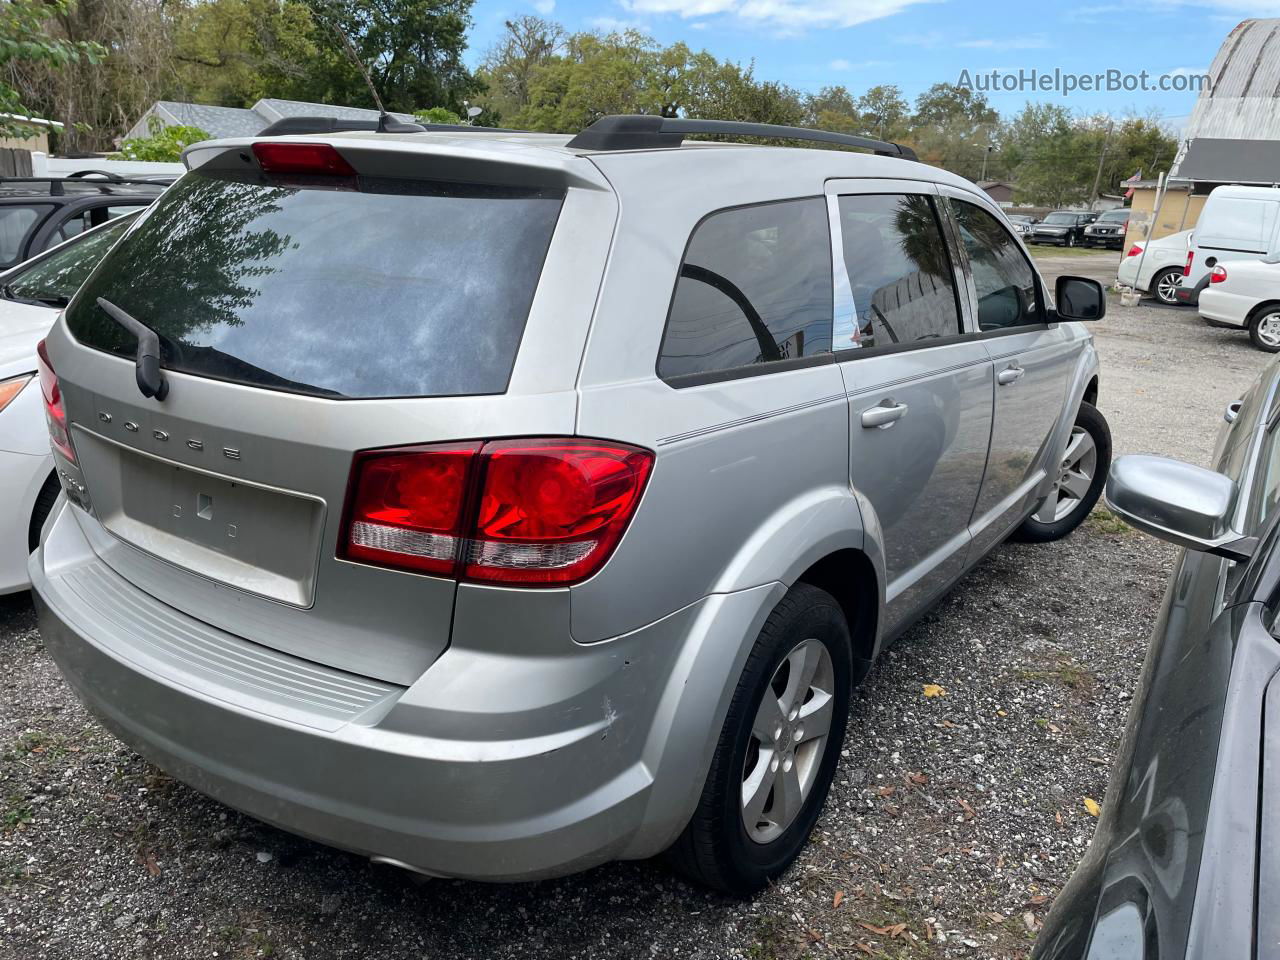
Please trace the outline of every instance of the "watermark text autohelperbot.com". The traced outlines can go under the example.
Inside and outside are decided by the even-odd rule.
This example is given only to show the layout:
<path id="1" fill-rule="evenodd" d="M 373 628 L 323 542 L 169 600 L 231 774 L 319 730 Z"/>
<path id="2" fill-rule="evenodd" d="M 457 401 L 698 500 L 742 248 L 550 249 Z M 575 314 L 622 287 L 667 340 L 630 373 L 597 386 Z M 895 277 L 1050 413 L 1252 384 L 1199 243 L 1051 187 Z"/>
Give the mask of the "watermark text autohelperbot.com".
<path id="1" fill-rule="evenodd" d="M 1016 70 L 961 71 L 956 86 L 982 93 L 1030 93 L 1057 94 L 1064 97 L 1076 92 L 1198 92 L 1209 89 L 1209 77 L 1205 74 L 1183 71 L 1153 75 L 1148 71 L 1131 72 L 1113 68 L 1093 73 L 1074 73 L 1059 69 L 1047 70 L 1025 68 Z"/>

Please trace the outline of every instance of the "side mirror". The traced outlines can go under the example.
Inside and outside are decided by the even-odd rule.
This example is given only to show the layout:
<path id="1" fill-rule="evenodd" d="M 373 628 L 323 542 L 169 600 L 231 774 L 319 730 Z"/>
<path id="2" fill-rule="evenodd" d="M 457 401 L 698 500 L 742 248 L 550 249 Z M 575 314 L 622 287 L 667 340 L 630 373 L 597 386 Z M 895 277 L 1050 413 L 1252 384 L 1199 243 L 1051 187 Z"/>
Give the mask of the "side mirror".
<path id="1" fill-rule="evenodd" d="M 1072 276 L 1059 276 L 1056 281 L 1055 294 L 1056 311 L 1059 319 L 1071 321 L 1085 321 L 1100 320 L 1105 316 L 1106 300 L 1102 286 L 1098 281 L 1088 278 Z"/>
<path id="2" fill-rule="evenodd" d="M 1110 509 L 1135 528 L 1176 545 L 1237 561 L 1248 559 L 1257 545 L 1257 538 L 1243 537 L 1231 529 L 1230 520 L 1236 506 L 1237 486 L 1231 479 L 1222 474 L 1169 458 L 1141 455 L 1127 455 L 1114 460 L 1107 480 L 1105 498 Z"/>

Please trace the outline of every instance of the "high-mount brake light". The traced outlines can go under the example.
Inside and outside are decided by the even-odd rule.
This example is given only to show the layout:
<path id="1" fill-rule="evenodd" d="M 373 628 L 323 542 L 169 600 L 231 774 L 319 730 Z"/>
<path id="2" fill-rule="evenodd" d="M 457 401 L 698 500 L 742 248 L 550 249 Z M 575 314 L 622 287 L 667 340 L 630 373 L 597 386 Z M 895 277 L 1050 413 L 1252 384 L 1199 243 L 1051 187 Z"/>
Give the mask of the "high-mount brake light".
<path id="1" fill-rule="evenodd" d="M 272 175 L 300 175 L 305 176 L 356 177 L 356 171 L 333 145 L 322 143 L 275 142 L 264 141 L 253 144 L 251 148 L 263 172 Z"/>
<path id="2" fill-rule="evenodd" d="M 77 461 L 69 435 L 69 426 L 58 379 L 49 359 L 46 343 L 43 339 L 37 346 L 37 362 L 38 376 L 44 401 L 47 425 L 51 443 L 54 450 L 73 463 Z"/>
<path id="3" fill-rule="evenodd" d="M 601 568 L 620 541 L 638 505 L 654 460 L 651 451 L 623 444 L 574 438 L 547 438 L 436 445 L 369 451 L 355 455 L 339 554 L 353 561 L 454 577 L 465 581 L 525 586 L 561 586 L 586 580 Z"/>

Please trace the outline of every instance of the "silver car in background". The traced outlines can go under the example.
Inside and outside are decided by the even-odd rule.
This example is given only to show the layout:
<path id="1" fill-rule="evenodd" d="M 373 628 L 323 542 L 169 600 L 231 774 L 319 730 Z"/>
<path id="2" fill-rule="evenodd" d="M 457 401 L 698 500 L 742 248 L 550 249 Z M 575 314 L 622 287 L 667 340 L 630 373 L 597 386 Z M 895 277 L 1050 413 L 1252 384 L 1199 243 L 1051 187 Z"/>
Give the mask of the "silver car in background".
<path id="1" fill-rule="evenodd" d="M 194 788 L 287 830 L 432 875 L 494 880 L 548 876 L 665 852 L 690 877 L 740 896 L 761 888 L 796 857 L 818 817 L 842 749 L 850 692 L 883 650 L 1006 536 L 1047 542 L 1070 533 L 1096 502 L 1111 454 L 1092 339 L 1076 320 L 1101 317 L 1105 304 L 1096 282 L 1061 278 L 1055 302 L 997 209 L 966 180 L 909 160 L 896 145 L 821 135 L 892 155 L 681 141 L 684 133 L 726 132 L 712 123 L 608 117 L 575 138 L 479 131 L 223 140 L 190 149 L 190 172 L 144 215 L 91 276 L 40 348 L 46 412 L 64 493 L 31 564 L 43 639 L 78 695 L 129 745 Z"/>

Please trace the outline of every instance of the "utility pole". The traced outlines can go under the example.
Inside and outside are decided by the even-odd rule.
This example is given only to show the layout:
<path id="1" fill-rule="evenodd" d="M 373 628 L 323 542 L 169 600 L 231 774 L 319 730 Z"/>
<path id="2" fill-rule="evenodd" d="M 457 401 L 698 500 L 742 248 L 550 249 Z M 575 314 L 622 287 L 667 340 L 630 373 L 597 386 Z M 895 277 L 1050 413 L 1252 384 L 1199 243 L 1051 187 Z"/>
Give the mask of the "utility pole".
<path id="1" fill-rule="evenodd" d="M 1092 209 L 1098 198 L 1105 159 L 1107 152 L 1114 125 L 1114 120 L 1110 120 L 1107 129 L 1099 159 L 1094 183 L 1091 191 L 1089 207 Z"/>

